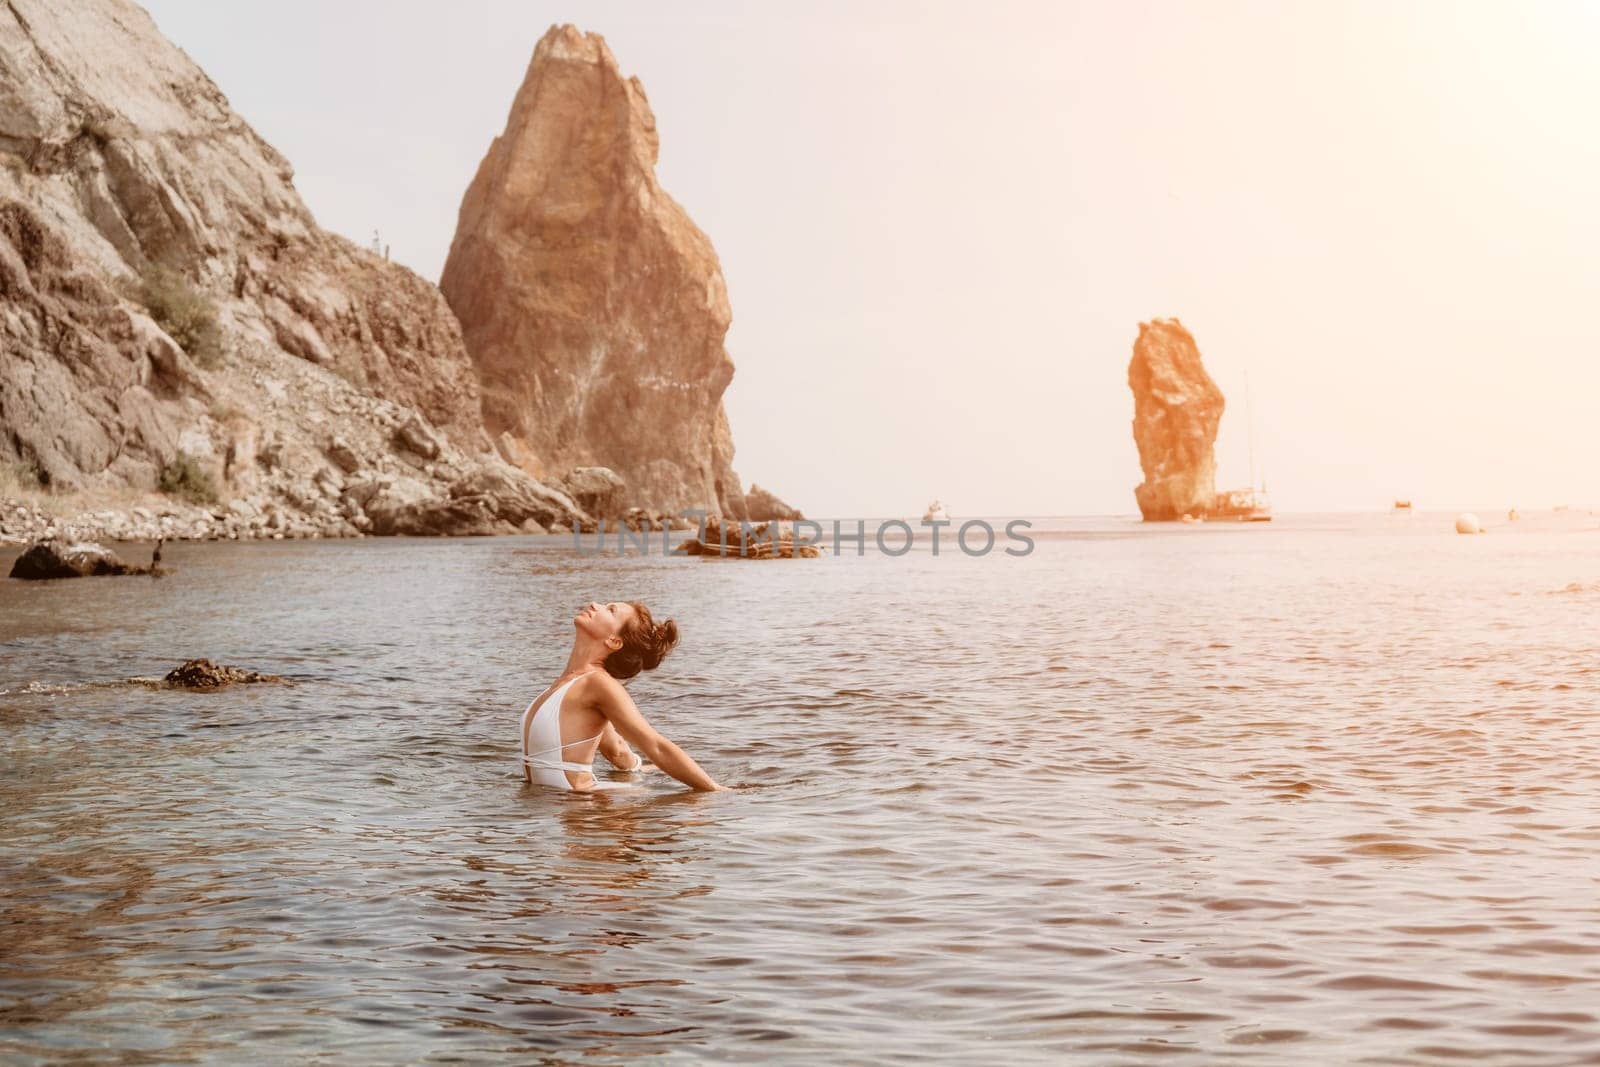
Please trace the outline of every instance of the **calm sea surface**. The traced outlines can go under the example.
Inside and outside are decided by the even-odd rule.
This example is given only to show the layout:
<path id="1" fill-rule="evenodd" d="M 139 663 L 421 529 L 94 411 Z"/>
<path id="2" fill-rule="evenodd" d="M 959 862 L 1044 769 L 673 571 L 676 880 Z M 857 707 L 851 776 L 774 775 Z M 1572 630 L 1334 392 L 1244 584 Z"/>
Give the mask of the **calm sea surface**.
<path id="1" fill-rule="evenodd" d="M 1288 516 L 1269 526 L 1144 527 L 1120 518 L 1037 521 L 1032 555 L 855 557 L 757 563 L 578 555 L 570 537 L 169 545 L 173 577 L 0 584 L 0 1056 L 5 1063 L 475 1062 L 1112 1063 L 1580 1063 L 1600 1055 L 1600 520 L 1564 511 L 1460 538 L 1446 516 Z M 521 784 L 516 734 L 520 712 L 562 670 L 582 603 L 638 597 L 682 625 L 681 648 L 631 689 L 648 717 L 735 791 L 694 795 L 660 774 L 635 795 L 567 796 Z M 195 655 L 292 676 L 293 684 L 194 694 L 103 683 L 159 674 Z"/>

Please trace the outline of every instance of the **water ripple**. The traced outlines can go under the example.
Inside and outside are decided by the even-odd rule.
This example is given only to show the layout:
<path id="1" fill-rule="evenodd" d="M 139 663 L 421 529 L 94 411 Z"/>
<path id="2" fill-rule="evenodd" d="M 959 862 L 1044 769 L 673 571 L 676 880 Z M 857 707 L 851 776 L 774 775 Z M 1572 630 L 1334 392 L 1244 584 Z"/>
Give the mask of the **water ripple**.
<path id="1" fill-rule="evenodd" d="M 1031 557 L 873 556 L 751 567 L 654 558 L 578 558 L 563 538 L 177 546 L 183 569 L 164 583 L 74 582 L 0 586 L 0 879 L 0 1053 L 8 1063 L 231 1063 L 249 1060 L 636 1062 L 1111 1062 L 1574 1063 L 1600 1058 L 1600 938 L 1593 927 L 1600 750 L 1592 617 L 1600 544 L 1532 516 L 1492 539 L 1459 540 L 1386 519 L 1291 519 L 1270 529 L 1148 530 L 1111 520 L 1056 523 Z M 697 796 L 661 779 L 630 792 L 576 797 L 524 786 L 514 763 L 516 717 L 565 663 L 573 607 L 595 598 L 640 597 L 679 621 L 685 640 L 660 671 L 631 683 L 635 699 L 659 727 L 737 790 Z M 297 685 L 197 694 L 106 684 L 201 656 L 295 676 Z"/>

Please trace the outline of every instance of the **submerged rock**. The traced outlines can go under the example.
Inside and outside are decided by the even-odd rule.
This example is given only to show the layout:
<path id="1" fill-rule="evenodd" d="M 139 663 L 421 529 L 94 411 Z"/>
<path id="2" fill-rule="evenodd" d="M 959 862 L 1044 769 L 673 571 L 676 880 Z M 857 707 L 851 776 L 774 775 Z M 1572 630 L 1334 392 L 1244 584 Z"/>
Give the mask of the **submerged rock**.
<path id="1" fill-rule="evenodd" d="M 1182 515 L 1205 516 L 1216 501 L 1214 444 L 1225 403 L 1222 393 L 1204 369 L 1193 337 L 1175 318 L 1141 323 L 1128 370 L 1128 381 L 1136 402 L 1132 427 L 1145 480 L 1134 491 L 1143 518 L 1147 521 L 1178 520 Z"/>
<path id="2" fill-rule="evenodd" d="M 206 659 L 193 659 L 185 662 L 164 676 L 163 681 L 168 687 L 191 689 L 214 689 L 237 683 L 281 682 L 285 680 L 281 677 L 219 664 Z"/>
<path id="3" fill-rule="evenodd" d="M 41 541 L 30 546 L 14 563 L 9 576 L 16 579 L 43 580 L 89 576 L 109 576 L 150 573 L 149 569 L 126 564 L 112 551 L 98 544 L 85 542 L 71 543 L 56 541 Z"/>
<path id="4" fill-rule="evenodd" d="M 816 544 L 798 543 L 793 529 L 784 530 L 781 523 L 763 522 L 750 527 L 748 532 L 738 524 L 725 525 L 709 518 L 699 536 L 685 541 L 674 549 L 674 554 L 708 557 L 749 559 L 816 558 L 823 554 Z"/>

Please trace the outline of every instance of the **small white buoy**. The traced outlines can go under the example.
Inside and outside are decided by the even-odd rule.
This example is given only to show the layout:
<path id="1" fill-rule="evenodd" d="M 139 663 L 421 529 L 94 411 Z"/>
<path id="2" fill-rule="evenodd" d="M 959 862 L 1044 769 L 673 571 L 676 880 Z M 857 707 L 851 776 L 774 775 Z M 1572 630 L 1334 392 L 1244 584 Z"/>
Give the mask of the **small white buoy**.
<path id="1" fill-rule="evenodd" d="M 1472 513 L 1462 513 L 1455 519 L 1455 529 L 1458 534 L 1477 534 L 1485 532 L 1477 516 Z"/>

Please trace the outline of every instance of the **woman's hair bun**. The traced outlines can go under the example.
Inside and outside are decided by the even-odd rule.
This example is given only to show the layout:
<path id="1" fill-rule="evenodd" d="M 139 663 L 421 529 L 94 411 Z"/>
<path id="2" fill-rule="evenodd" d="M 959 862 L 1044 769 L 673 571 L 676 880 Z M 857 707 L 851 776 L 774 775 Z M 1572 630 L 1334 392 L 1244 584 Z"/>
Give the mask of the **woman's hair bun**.
<path id="1" fill-rule="evenodd" d="M 659 624 L 654 622 L 648 608 L 640 602 L 631 602 L 636 614 L 623 628 L 620 635 L 624 644 L 605 659 L 604 666 L 611 675 L 619 679 L 631 678 L 641 671 L 655 669 L 678 642 L 679 632 L 675 620 L 668 619 Z"/>

